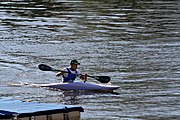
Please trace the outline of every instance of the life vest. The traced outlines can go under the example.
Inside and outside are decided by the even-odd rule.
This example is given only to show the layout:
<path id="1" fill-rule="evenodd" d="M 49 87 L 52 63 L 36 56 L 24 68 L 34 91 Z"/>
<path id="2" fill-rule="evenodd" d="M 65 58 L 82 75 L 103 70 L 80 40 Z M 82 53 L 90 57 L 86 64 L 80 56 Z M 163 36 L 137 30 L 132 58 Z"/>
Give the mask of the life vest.
<path id="1" fill-rule="evenodd" d="M 62 78 L 63 76 L 63 82 L 74 82 L 74 81 L 78 75 L 77 69 L 76 71 L 75 69 L 75 73 L 71 73 L 70 69 L 68 68 L 66 68 L 68 72 L 68 75 L 66 76 L 63 75 Z"/>

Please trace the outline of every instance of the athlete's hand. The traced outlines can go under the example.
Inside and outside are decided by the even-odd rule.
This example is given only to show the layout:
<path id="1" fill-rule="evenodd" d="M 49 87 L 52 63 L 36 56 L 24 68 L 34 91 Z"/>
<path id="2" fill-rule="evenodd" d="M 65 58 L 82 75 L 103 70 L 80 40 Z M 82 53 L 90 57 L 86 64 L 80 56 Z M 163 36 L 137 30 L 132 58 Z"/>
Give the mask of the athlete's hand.
<path id="1" fill-rule="evenodd" d="M 60 73 L 59 71 L 56 75 L 56 77 L 58 77 L 62 75 L 61 71 Z"/>
<path id="2" fill-rule="evenodd" d="M 80 78 L 81 79 L 85 82 L 87 81 L 87 74 L 83 74 L 85 75 L 81 75 Z"/>

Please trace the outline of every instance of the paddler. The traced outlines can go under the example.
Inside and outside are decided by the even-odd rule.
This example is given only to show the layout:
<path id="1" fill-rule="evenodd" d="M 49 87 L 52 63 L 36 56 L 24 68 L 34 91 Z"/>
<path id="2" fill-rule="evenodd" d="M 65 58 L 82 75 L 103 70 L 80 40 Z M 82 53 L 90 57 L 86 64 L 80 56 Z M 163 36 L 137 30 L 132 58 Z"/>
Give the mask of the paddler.
<path id="1" fill-rule="evenodd" d="M 77 60 L 73 60 L 70 62 L 70 66 L 66 68 L 65 68 L 62 70 L 66 72 L 58 72 L 56 75 L 56 77 L 62 76 L 62 82 L 75 82 L 73 81 L 77 78 L 75 77 L 78 77 L 84 81 L 84 83 L 87 79 L 87 74 L 84 74 L 84 75 L 80 73 L 79 68 L 78 70 L 78 65 L 80 65 L 80 64 Z"/>

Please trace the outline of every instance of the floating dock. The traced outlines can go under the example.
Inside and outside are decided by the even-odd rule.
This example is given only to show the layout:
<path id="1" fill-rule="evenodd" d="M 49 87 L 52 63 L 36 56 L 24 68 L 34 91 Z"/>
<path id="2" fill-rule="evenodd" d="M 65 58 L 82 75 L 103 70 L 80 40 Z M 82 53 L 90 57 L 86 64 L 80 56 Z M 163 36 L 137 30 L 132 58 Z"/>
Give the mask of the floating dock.
<path id="1" fill-rule="evenodd" d="M 82 107 L 78 106 L 69 105 L 55 104 L 47 103 L 29 102 L 24 102 L 17 100 L 0 100 L 0 120 L 80 120 L 80 112 L 84 112 L 84 110 Z"/>

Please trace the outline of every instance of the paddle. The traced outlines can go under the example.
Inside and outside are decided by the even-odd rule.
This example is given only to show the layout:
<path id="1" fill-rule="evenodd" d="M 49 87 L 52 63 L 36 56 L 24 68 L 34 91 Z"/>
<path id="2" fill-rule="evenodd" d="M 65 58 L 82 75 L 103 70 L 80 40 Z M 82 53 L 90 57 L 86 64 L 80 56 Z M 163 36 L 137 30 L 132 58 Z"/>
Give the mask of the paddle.
<path id="1" fill-rule="evenodd" d="M 45 71 L 52 71 L 59 72 L 63 72 L 67 73 L 67 71 L 60 70 L 52 67 L 45 64 L 39 64 L 38 67 L 40 70 Z M 96 76 L 86 75 L 89 77 L 93 78 L 102 83 L 108 83 L 109 82 L 111 78 L 108 76 Z"/>
<path id="2" fill-rule="evenodd" d="M 92 76 L 88 75 L 86 76 L 91 77 L 97 80 L 102 83 L 107 83 L 112 79 L 108 76 Z"/>
<path id="3" fill-rule="evenodd" d="M 67 72 L 65 71 L 53 68 L 52 67 L 45 64 L 39 64 L 38 67 L 40 70 L 45 71 L 49 71 L 62 72 Z"/>

